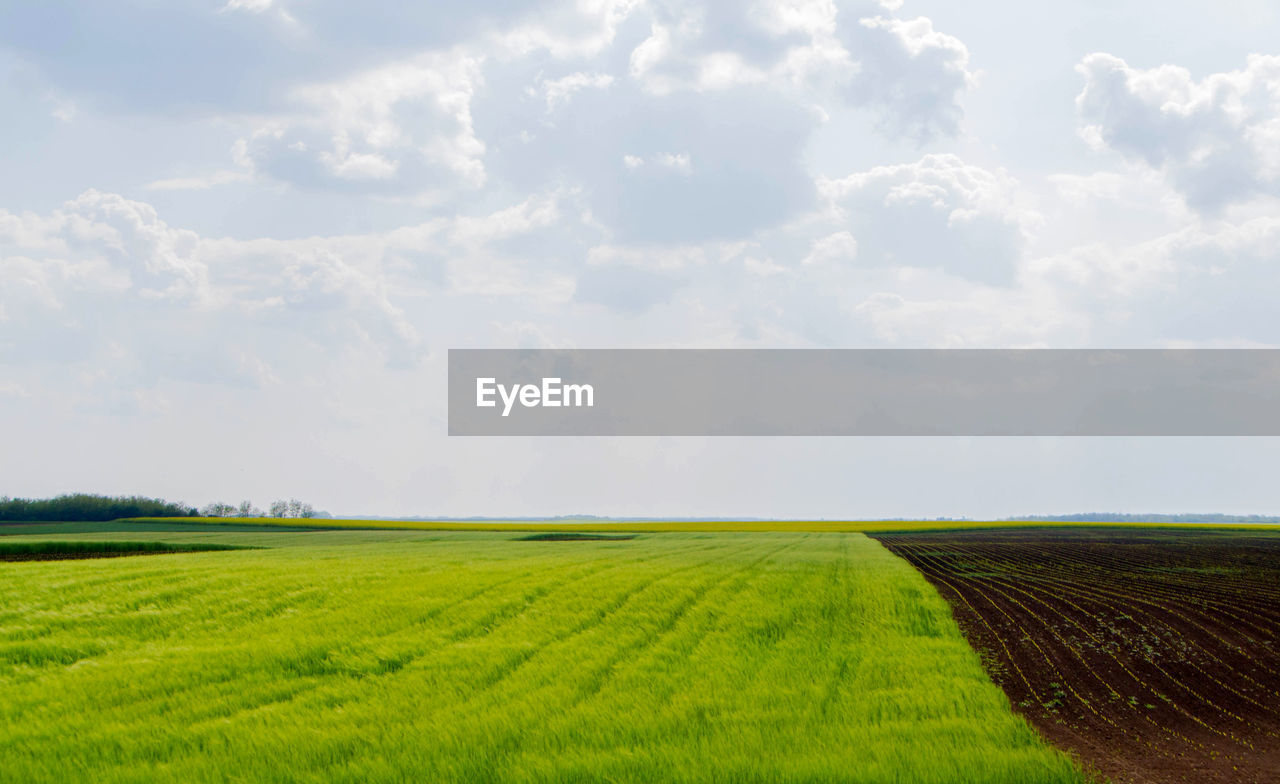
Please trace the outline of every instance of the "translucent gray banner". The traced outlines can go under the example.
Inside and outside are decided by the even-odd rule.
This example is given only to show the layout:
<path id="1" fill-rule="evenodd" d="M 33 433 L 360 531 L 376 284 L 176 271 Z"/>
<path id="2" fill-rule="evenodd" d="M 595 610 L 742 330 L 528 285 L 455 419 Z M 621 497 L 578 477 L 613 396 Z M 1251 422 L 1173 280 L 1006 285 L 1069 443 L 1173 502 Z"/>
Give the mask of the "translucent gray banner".
<path id="1" fill-rule="evenodd" d="M 705 436 L 1280 436 L 1280 350 L 671 350 L 449 350 L 449 434 L 461 436 L 609 436 L 632 435 Z"/>

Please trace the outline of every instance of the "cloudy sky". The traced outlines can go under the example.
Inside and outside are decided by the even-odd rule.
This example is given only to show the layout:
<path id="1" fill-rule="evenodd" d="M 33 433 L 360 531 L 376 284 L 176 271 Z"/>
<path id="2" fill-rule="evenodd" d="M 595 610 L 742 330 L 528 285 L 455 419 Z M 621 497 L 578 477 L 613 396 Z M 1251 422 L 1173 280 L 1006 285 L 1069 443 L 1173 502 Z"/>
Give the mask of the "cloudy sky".
<path id="1" fill-rule="evenodd" d="M 1236 347 L 1280 345 L 1280 8 L 1267 0 L 1179 3 L 1097 0 L 1069 3 L 777 0 L 686 3 L 669 0 L 425 3 L 322 0 L 154 0 L 1 3 L 0 15 L 0 494 L 31 496 L 78 490 L 159 495 L 195 502 L 298 496 L 334 513 L 488 515 L 549 514 L 821 516 L 1002 515 L 1092 510 L 1280 512 L 1276 439 L 449 439 L 445 434 L 445 351 L 465 347 Z"/>

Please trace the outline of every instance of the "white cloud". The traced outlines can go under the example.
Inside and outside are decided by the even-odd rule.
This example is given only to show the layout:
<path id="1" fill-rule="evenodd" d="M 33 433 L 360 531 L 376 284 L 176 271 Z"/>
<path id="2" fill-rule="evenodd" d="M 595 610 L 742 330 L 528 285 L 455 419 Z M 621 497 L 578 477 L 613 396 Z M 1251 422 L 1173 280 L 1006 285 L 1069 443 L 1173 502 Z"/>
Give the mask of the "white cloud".
<path id="1" fill-rule="evenodd" d="M 619 26 L 644 4 L 641 0 L 578 0 L 574 2 L 549 3 L 531 14 L 529 18 L 496 36 L 499 45 L 509 55 L 519 56 L 542 50 L 559 59 L 588 58 L 598 55 L 614 42 Z"/>
<path id="2" fill-rule="evenodd" d="M 769 80 L 769 75 L 752 67 L 738 54 L 731 52 L 713 52 L 701 58 L 697 64 L 696 87 L 700 90 L 720 90 L 742 85 L 763 84 Z"/>
<path id="3" fill-rule="evenodd" d="M 1196 216 L 1181 196 L 1160 173 L 1140 163 L 1131 163 L 1114 170 L 1097 171 L 1086 174 L 1053 174 L 1046 177 L 1038 202 L 1045 218 L 1031 245 L 1031 253 L 1038 256 L 1055 254 L 1085 243 L 1106 243 L 1122 246 L 1176 231 L 1196 221 Z"/>
<path id="4" fill-rule="evenodd" d="M 812 3 L 761 3 L 739 6 L 690 4 L 654 8 L 649 35 L 632 50 L 629 59 L 629 74 L 651 95 L 664 95 L 683 90 L 706 92 L 760 84 L 805 91 L 818 90 L 849 79 L 856 69 L 848 53 L 836 37 L 836 10 L 833 4 L 821 1 Z"/>
<path id="5" fill-rule="evenodd" d="M 892 346 L 905 347 L 957 348 L 1032 348 L 1082 345 L 1089 337 L 1090 320 L 1087 314 L 1063 307 L 1051 297 L 1038 296 L 1025 290 L 961 287 L 939 292 L 919 291 L 902 293 L 883 291 L 872 294 L 853 307 L 853 314 L 868 324 L 877 340 Z"/>
<path id="6" fill-rule="evenodd" d="M 542 85 L 548 112 L 554 111 L 558 106 L 570 100 L 574 93 L 587 88 L 604 89 L 613 83 L 614 79 L 610 74 L 577 72 L 554 80 L 543 80 Z"/>
<path id="7" fill-rule="evenodd" d="M 922 143 L 937 137 L 956 135 L 963 113 L 960 100 L 973 81 L 967 48 L 959 39 L 935 30 L 930 19 L 922 17 L 911 20 L 882 16 L 882 12 L 896 10 L 898 3 L 854 2 L 840 9 L 829 0 L 776 0 L 735 6 L 687 4 L 655 7 L 649 35 L 630 52 L 629 73 L 651 95 L 665 95 L 682 90 L 705 92 L 748 86 L 769 86 L 809 100 L 818 106 L 830 101 L 846 101 L 875 110 L 886 132 L 896 137 L 904 135 Z"/>
<path id="8" fill-rule="evenodd" d="M 560 218 L 560 209 L 555 197 L 533 196 L 520 203 L 480 217 L 460 216 L 451 221 L 450 238 L 457 243 L 472 246 L 485 242 L 525 234 L 536 229 L 548 227 Z"/>
<path id="9" fill-rule="evenodd" d="M 75 119 L 79 111 L 77 105 L 69 99 L 63 98 L 51 93 L 46 96 L 46 100 L 53 105 L 50 115 L 62 122 L 68 123 Z"/>
<path id="10" fill-rule="evenodd" d="M 629 60 L 629 69 L 631 76 L 637 79 L 643 79 L 659 65 L 671 52 L 671 33 L 667 27 L 655 22 L 651 28 L 651 34 L 632 51 Z"/>
<path id="11" fill-rule="evenodd" d="M 580 272 L 575 282 L 574 302 L 592 305 L 601 305 L 617 312 L 633 315 L 639 314 L 670 300 L 676 291 L 686 282 L 683 278 L 664 272 L 626 264 L 591 265 Z"/>
<path id="12" fill-rule="evenodd" d="M 659 154 L 656 158 L 655 162 L 659 165 L 687 174 L 691 172 L 692 168 L 691 160 L 689 154 L 685 153 L 674 154 L 667 152 Z"/>
<path id="13" fill-rule="evenodd" d="M 12 381 L 0 381 L 0 397 L 20 398 L 30 398 L 30 393 L 21 385 Z"/>
<path id="14" fill-rule="evenodd" d="M 1237 341 L 1280 345 L 1280 326 L 1273 317 L 1275 299 L 1280 296 L 1280 218 L 1260 217 L 1242 223 L 1213 226 L 1192 225 L 1148 241 L 1120 247 L 1101 243 L 1085 245 L 1064 253 L 1028 262 L 1027 286 L 1054 294 L 1064 305 L 1091 314 L 1097 333 L 1105 339 L 1142 343 Z"/>
<path id="15" fill-rule="evenodd" d="M 245 171 L 225 170 L 219 170 L 207 175 L 201 176 L 170 178 L 152 181 L 145 186 L 149 190 L 204 190 L 221 185 L 247 181 L 251 179 L 251 174 Z"/>
<path id="16" fill-rule="evenodd" d="M 542 102 L 520 90 L 524 103 L 503 93 L 491 94 L 476 104 L 476 119 L 491 145 L 485 164 L 494 182 L 532 189 L 576 188 L 597 225 L 615 241 L 666 245 L 715 239 L 737 239 L 773 225 L 810 206 L 813 196 L 812 178 L 805 172 L 804 143 L 817 120 L 809 110 L 775 91 L 742 88 L 701 93 L 682 91 L 660 96 L 641 91 L 629 80 L 619 80 L 608 90 L 581 91 L 554 115 L 554 128 L 545 124 Z M 491 83 L 510 84 L 517 81 L 501 70 L 491 76 Z M 531 126 L 539 132 L 524 135 Z"/>
<path id="17" fill-rule="evenodd" d="M 968 69 L 969 51 L 959 39 L 935 30 L 930 19 L 923 17 L 907 20 L 879 16 L 863 19 L 846 34 L 860 69 L 850 87 L 853 99 L 879 110 L 882 122 L 890 132 L 904 134 L 922 143 L 940 136 L 952 136 L 958 133 L 963 113 L 961 97 L 972 84 L 973 76 Z"/>
<path id="18" fill-rule="evenodd" d="M 284 182 L 320 193 L 389 196 L 408 203 L 436 205 L 486 200 L 488 193 L 577 187 L 586 194 L 594 220 L 621 240 L 663 242 L 742 237 L 807 209 L 814 195 L 803 149 L 813 130 L 831 116 L 822 105 L 852 101 L 875 112 L 890 135 L 922 140 L 957 132 L 961 94 L 968 84 L 967 51 L 955 38 L 934 31 L 929 19 L 906 21 L 881 16 L 895 4 L 860 1 L 838 8 L 830 0 L 788 0 L 747 4 L 609 2 L 555 3 L 515 19 L 505 32 L 484 33 L 456 46 L 401 58 L 344 76 L 291 89 L 289 106 L 264 114 L 237 144 L 236 169 L 207 175 L 163 178 L 150 183 L 154 190 L 198 190 L 247 177 Z M 616 178 L 618 160 L 635 176 Z"/>
<path id="19" fill-rule="evenodd" d="M 474 188 L 485 184 L 484 144 L 475 134 L 471 113 L 471 99 L 481 83 L 481 57 L 458 51 L 420 55 L 335 81 L 302 87 L 293 92 L 298 111 L 272 119 L 243 141 L 245 156 L 259 173 L 305 186 L 359 184 L 382 189 L 415 191 L 443 184 Z"/>
<path id="20" fill-rule="evenodd" d="M 200 305 L 207 304 L 212 298 L 208 267 L 194 253 L 199 238 L 193 232 L 172 229 L 160 220 L 154 208 L 147 204 L 128 200 L 118 195 L 89 190 L 64 207 L 68 230 L 62 235 L 72 250 L 85 244 L 103 256 L 111 266 L 129 274 L 135 291 L 144 298 L 181 300 Z"/>
<path id="21" fill-rule="evenodd" d="M 841 231 L 813 240 L 810 251 L 803 261 L 805 265 L 825 263 L 846 263 L 854 261 L 857 256 L 858 248 L 857 241 L 849 231 Z"/>
<path id="22" fill-rule="evenodd" d="M 138 367 L 151 374 L 199 378 L 211 367 L 227 378 L 256 382 L 271 378 L 277 365 L 293 367 L 354 347 L 380 355 L 391 365 L 412 364 L 424 349 L 421 336 L 395 292 L 422 291 L 424 283 L 408 288 L 390 260 L 433 247 L 482 260 L 487 243 L 544 226 L 555 217 L 554 206 L 524 205 L 481 218 L 430 223 L 381 235 L 315 238 L 288 241 L 211 239 L 166 224 L 150 205 L 90 190 L 49 215 L 0 213 L 0 341 L 13 357 L 112 369 Z"/>
<path id="23" fill-rule="evenodd" d="M 1084 138 L 1096 147 L 1108 148 L 1163 171 L 1193 206 L 1209 211 L 1262 194 L 1280 194 L 1280 57 L 1251 55 L 1243 70 L 1212 74 L 1197 82 L 1186 68 L 1166 64 L 1152 69 L 1138 69 L 1109 54 L 1095 53 L 1085 58 L 1076 68 L 1086 82 L 1076 101 Z"/>
<path id="24" fill-rule="evenodd" d="M 967 163 L 955 155 L 929 155 L 914 163 L 879 167 L 836 180 L 823 180 L 819 189 L 840 218 L 847 221 L 858 244 L 858 264 L 873 266 L 898 266 L 941 269 L 956 276 L 984 282 L 1007 285 L 1012 282 L 1028 235 L 1040 219 L 1037 213 L 1025 203 L 1015 180 L 1003 171 L 991 171 Z"/>
<path id="25" fill-rule="evenodd" d="M 1129 245 L 1089 244 L 1056 255 L 1022 260 L 1016 286 L 994 287 L 943 277 L 935 271 L 885 270 L 878 279 L 864 277 L 861 287 L 871 293 L 857 295 L 848 310 L 854 320 L 866 323 L 877 342 L 906 347 L 1247 347 L 1280 346 L 1280 326 L 1272 316 L 1280 291 L 1280 219 L 1257 218 L 1238 225 L 1190 226 L 1144 242 Z"/>
<path id="26" fill-rule="evenodd" d="M 625 168 L 634 171 L 643 168 L 646 164 L 672 170 L 684 174 L 689 174 L 692 170 L 691 158 L 688 153 L 678 153 L 663 152 L 652 155 L 647 159 L 631 154 L 624 155 L 622 160 Z"/>
<path id="27" fill-rule="evenodd" d="M 229 0 L 221 10 L 225 12 L 234 11 L 244 11 L 250 13 L 256 14 L 264 12 L 270 9 L 273 4 L 273 0 Z"/>
<path id="28" fill-rule="evenodd" d="M 751 5 L 749 13 L 760 26 L 774 34 L 801 33 L 812 35 L 831 34 L 835 32 L 838 12 L 836 3 L 831 0 L 760 0 Z"/>

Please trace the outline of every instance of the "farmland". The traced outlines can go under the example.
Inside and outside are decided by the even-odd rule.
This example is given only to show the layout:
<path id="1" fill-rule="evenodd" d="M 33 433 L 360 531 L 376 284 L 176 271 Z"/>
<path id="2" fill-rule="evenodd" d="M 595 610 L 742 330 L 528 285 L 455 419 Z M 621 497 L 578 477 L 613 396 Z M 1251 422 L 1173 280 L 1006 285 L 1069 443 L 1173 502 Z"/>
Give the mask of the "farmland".
<path id="1" fill-rule="evenodd" d="M 1083 782 L 1079 769 L 1012 711 L 957 628 L 947 604 L 911 566 L 859 533 L 610 530 L 616 535 L 530 536 L 527 530 L 316 530 L 153 521 L 132 523 L 4 526 L 5 542 L 136 540 L 174 545 L 214 544 L 254 548 L 97 559 L 0 563 L 0 782 L 300 781 L 632 782 Z"/>
<path id="2" fill-rule="evenodd" d="M 1274 532 L 1081 527 L 1077 528 L 1014 528 L 924 533 L 876 534 L 890 549 L 918 568 L 952 604 L 958 621 L 1011 701 L 1045 736 L 1119 782 L 1275 782 L 1280 769 L 1280 536 Z"/>

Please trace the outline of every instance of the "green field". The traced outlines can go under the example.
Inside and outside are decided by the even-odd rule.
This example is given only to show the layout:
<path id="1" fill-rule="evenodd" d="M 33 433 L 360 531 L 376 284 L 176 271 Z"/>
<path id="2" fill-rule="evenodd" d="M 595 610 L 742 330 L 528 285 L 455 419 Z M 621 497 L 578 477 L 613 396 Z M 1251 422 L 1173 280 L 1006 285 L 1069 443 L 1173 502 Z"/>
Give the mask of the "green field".
<path id="1" fill-rule="evenodd" d="M 946 604 L 917 572 L 861 533 L 673 532 L 618 540 L 528 541 L 515 532 L 283 530 L 155 523 L 6 527 L 9 541 L 48 538 L 218 543 L 266 548 L 50 562 L 0 563 L 0 781 L 799 782 L 1080 782 L 1084 776 L 1016 717 L 956 628 Z"/>

